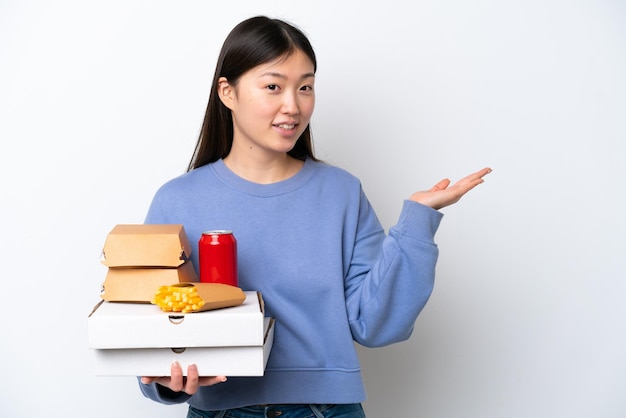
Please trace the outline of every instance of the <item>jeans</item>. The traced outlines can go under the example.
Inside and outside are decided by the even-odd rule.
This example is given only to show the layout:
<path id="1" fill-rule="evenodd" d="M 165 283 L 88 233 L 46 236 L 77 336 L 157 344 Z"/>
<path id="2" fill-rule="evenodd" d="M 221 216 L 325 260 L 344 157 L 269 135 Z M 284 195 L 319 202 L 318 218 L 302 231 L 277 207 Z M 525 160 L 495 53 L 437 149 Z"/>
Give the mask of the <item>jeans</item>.
<path id="1" fill-rule="evenodd" d="M 365 418 L 365 414 L 361 404 L 343 404 L 329 405 L 323 404 L 301 405 L 258 405 L 229 410 L 217 411 L 202 411 L 190 406 L 187 418 Z"/>

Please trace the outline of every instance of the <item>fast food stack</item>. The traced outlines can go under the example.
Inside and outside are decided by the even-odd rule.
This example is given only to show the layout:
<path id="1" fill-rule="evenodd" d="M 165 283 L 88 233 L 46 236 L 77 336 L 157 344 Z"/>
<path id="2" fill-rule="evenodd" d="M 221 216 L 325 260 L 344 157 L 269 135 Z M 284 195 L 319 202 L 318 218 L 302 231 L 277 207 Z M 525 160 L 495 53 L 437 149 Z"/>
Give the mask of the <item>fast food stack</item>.
<path id="1" fill-rule="evenodd" d="M 274 319 L 265 317 L 263 298 L 259 292 L 244 291 L 238 287 L 219 283 L 200 283 L 190 258 L 192 247 L 181 224 L 121 224 L 115 226 L 106 238 L 101 261 L 108 268 L 99 301 L 88 317 L 89 346 L 95 352 L 95 371 L 98 376 L 154 376 L 169 375 L 172 362 L 177 360 L 186 374 L 188 364 L 196 364 L 202 375 L 253 376 L 263 375 L 273 342 Z"/>

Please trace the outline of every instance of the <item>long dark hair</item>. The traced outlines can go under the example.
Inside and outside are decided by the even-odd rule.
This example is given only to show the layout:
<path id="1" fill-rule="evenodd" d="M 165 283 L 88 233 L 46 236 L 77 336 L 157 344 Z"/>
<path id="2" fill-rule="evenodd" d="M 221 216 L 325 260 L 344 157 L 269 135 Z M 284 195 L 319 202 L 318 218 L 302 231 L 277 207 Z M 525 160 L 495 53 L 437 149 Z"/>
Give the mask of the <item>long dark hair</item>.
<path id="1" fill-rule="evenodd" d="M 269 18 L 264 16 L 257 16 L 243 21 L 234 27 L 225 40 L 217 62 L 208 103 L 198 141 L 188 167 L 189 171 L 228 156 L 233 142 L 233 122 L 231 112 L 221 101 L 218 95 L 218 79 L 224 76 L 230 84 L 235 85 L 240 77 L 249 70 L 257 66 L 294 53 L 296 50 L 300 50 L 310 58 L 316 72 L 317 66 L 315 54 L 310 42 L 301 30 L 282 20 Z M 316 160 L 313 151 L 310 126 L 307 126 L 288 155 L 301 160 L 308 158 Z"/>

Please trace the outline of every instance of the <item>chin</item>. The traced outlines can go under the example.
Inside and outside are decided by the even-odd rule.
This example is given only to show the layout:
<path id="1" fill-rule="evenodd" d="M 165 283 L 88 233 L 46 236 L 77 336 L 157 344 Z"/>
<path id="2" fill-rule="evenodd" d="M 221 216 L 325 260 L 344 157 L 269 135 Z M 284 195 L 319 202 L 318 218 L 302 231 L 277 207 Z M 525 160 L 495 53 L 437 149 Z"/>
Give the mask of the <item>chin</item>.
<path id="1" fill-rule="evenodd" d="M 278 145 L 275 149 L 277 151 L 286 153 L 289 152 L 294 149 L 295 146 L 297 141 L 289 141 L 288 143 L 286 142 Z"/>

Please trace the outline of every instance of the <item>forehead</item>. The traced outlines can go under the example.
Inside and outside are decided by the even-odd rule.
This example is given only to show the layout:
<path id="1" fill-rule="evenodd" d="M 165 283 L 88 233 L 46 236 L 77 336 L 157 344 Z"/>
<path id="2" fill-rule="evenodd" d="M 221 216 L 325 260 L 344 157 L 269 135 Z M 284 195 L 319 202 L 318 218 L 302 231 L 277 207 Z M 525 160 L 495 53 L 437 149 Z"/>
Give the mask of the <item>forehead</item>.
<path id="1" fill-rule="evenodd" d="M 275 76 L 279 75 L 299 78 L 303 76 L 310 77 L 314 77 L 314 65 L 310 58 L 305 53 L 298 49 L 297 49 L 292 53 L 283 55 L 274 60 L 259 65 L 250 70 L 250 73 L 253 73 L 257 76 L 262 76 L 266 75 Z"/>

